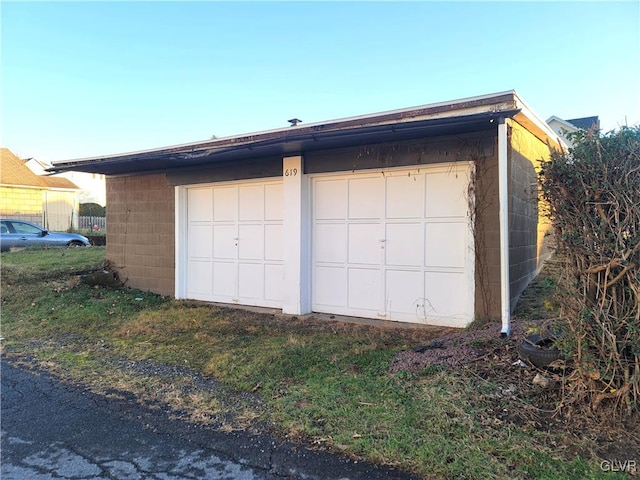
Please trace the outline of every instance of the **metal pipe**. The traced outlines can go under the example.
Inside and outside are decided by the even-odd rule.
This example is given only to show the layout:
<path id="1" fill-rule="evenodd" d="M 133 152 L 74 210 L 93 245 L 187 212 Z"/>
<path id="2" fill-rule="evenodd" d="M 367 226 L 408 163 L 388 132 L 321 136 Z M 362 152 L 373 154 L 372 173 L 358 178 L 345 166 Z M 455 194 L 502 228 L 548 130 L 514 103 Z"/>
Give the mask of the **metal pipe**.
<path id="1" fill-rule="evenodd" d="M 500 237 L 500 266 L 501 288 L 501 319 L 502 323 L 501 336 L 507 336 L 510 334 L 510 303 L 509 254 L 509 198 L 508 185 L 509 181 L 508 174 L 508 147 L 507 126 L 505 118 L 501 117 L 498 123 L 498 163 L 499 209 Z"/>

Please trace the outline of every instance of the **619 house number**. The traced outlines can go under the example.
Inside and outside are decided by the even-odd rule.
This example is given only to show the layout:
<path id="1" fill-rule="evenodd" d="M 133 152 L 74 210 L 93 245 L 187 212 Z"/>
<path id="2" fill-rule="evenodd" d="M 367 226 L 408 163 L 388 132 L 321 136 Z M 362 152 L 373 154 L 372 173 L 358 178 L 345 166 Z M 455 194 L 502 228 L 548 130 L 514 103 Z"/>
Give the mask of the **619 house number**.
<path id="1" fill-rule="evenodd" d="M 290 169 L 285 169 L 284 174 L 286 176 L 297 176 L 298 172 L 298 170 L 297 168 L 294 168 Z"/>

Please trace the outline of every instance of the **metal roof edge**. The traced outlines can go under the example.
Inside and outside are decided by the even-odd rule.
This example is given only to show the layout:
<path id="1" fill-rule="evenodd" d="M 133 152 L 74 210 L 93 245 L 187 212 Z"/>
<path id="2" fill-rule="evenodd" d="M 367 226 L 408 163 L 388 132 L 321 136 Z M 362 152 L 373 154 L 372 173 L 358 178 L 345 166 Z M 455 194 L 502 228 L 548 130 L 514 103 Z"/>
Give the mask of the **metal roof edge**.
<path id="1" fill-rule="evenodd" d="M 556 132 L 552 130 L 548 123 L 541 118 L 534 110 L 530 108 L 526 102 L 514 91 L 514 95 L 521 112 L 514 117 L 517 121 L 519 116 L 525 116 L 529 121 L 531 125 L 524 125 L 530 128 L 533 127 L 539 131 L 537 132 L 533 131 L 534 134 L 538 133 L 538 136 L 543 140 L 549 140 L 554 143 L 561 149 L 567 148 L 567 146 L 563 139 Z"/>
<path id="2" fill-rule="evenodd" d="M 358 116 L 347 117 L 304 125 L 292 126 L 207 140 L 143 150 L 127 152 L 117 154 L 56 161 L 52 162 L 52 168 L 46 171 L 52 172 L 69 170 L 74 166 L 148 154 L 203 150 L 236 146 L 252 143 L 279 135 L 285 137 L 302 133 L 311 133 L 315 131 L 335 131 L 379 124 L 402 123 L 425 118 L 441 118 L 459 116 L 469 110 L 486 108 L 486 111 L 480 111 L 476 113 L 496 112 L 503 110 L 513 110 L 517 95 L 514 89 L 496 93 L 470 97 L 449 101 L 440 102 Z"/>

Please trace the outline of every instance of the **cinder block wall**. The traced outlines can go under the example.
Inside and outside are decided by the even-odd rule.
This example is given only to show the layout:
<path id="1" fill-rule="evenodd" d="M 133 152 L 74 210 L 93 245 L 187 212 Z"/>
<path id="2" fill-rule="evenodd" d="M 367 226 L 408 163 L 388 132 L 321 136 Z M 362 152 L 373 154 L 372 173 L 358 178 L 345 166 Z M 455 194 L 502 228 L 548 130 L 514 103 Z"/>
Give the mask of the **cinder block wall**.
<path id="1" fill-rule="evenodd" d="M 136 176 L 112 177 L 106 178 L 107 200 L 107 215 L 106 219 L 108 236 L 106 256 L 119 275 L 121 280 L 131 287 L 166 295 L 173 295 L 175 288 L 175 240 L 174 223 L 175 207 L 174 188 L 167 185 L 166 175 L 162 174 Z"/>
<path id="2" fill-rule="evenodd" d="M 537 174 L 540 169 L 540 162 L 549 158 L 550 151 L 548 146 L 516 122 L 511 122 L 509 148 L 509 203 L 510 279 L 511 307 L 514 308 L 517 300 L 529 283 L 535 276 L 550 253 L 547 247 L 546 235 L 551 225 L 544 215 L 543 209 L 539 208 Z"/>
<path id="3" fill-rule="evenodd" d="M 515 308 L 517 300 L 551 253 L 547 234 L 552 227 L 539 206 L 538 200 L 537 174 L 542 159 L 548 159 L 550 154 L 548 146 L 516 122 L 510 121 L 508 130 L 509 186 L 509 207 L 510 277 L 511 309 Z M 498 319 L 501 314 L 500 241 L 497 137 L 494 137 L 495 147 L 492 153 L 476 159 L 476 209 L 475 213 L 476 293 L 475 298 L 476 318 Z"/>
<path id="4" fill-rule="evenodd" d="M 493 149 L 475 160 L 475 222 L 474 226 L 475 234 L 474 248 L 475 252 L 475 313 L 476 319 L 496 319 L 500 317 L 501 282 L 500 277 L 500 234 L 499 211 L 498 176 L 497 135 L 492 131 Z"/>

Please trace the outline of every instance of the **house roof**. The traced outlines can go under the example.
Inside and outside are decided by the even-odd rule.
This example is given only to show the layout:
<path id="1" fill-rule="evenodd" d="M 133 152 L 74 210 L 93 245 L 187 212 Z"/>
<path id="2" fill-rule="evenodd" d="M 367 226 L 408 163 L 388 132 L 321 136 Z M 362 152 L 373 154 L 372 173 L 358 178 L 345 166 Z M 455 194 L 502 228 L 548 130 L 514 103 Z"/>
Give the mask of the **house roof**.
<path id="1" fill-rule="evenodd" d="M 62 177 L 48 176 L 40 176 L 41 180 L 43 180 L 48 188 L 78 189 L 81 189 L 71 181 L 67 179 Z"/>
<path id="2" fill-rule="evenodd" d="M 578 129 L 582 129 L 587 130 L 593 127 L 599 128 L 600 122 L 598 116 L 585 117 L 581 118 L 566 120 L 560 118 L 556 116 L 551 116 L 546 122 L 549 124 L 554 123 L 558 123 L 561 127 L 570 132 L 574 132 Z"/>
<path id="3" fill-rule="evenodd" d="M 566 121 L 581 129 L 588 130 L 593 127 L 598 128 L 600 124 L 598 116 L 589 116 L 591 117 L 587 117 L 572 119 Z"/>
<path id="4" fill-rule="evenodd" d="M 304 125 L 300 124 L 283 128 L 141 151 L 72 160 L 55 161 L 50 172 L 77 171 L 113 175 L 132 174 L 144 172 L 165 172 L 173 169 L 217 163 L 234 163 L 242 160 L 278 156 L 291 156 L 311 151 L 405 140 L 492 130 L 499 118 L 512 118 L 543 140 L 559 147 L 563 143 L 544 121 L 540 120 L 519 97 L 515 91 L 498 93 L 361 116 L 351 117 Z"/>
<path id="5" fill-rule="evenodd" d="M 6 148 L 0 148 L 0 185 L 9 186 L 13 186 L 62 189 L 78 189 L 77 186 L 67 179 L 58 177 L 36 175 L 24 164 L 26 163 Z"/>
<path id="6" fill-rule="evenodd" d="M 566 120 L 560 118 L 556 116 L 552 116 L 546 120 L 546 123 L 550 125 L 554 123 L 556 123 L 566 130 L 572 132 L 577 130 L 577 127 L 573 124 Z"/>

